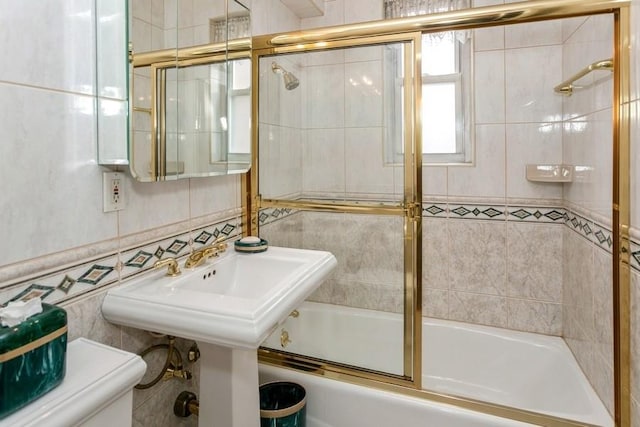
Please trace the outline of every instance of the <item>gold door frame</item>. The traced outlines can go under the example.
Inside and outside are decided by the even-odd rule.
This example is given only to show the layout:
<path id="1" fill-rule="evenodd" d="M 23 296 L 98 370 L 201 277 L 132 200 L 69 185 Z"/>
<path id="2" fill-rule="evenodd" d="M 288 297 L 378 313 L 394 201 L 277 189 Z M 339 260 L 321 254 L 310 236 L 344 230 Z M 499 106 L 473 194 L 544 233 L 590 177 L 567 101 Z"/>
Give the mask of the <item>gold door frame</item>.
<path id="1" fill-rule="evenodd" d="M 352 368 L 327 363 L 309 357 L 286 355 L 279 352 L 262 349 L 260 353 L 262 361 L 293 360 L 326 372 L 346 373 L 352 375 L 361 373 L 366 378 L 375 378 L 380 381 L 419 388 L 421 379 L 421 364 L 414 361 L 421 360 L 421 347 L 413 343 L 421 343 L 421 290 L 418 282 L 421 275 L 421 216 L 422 194 L 421 161 L 421 139 L 420 118 L 417 112 L 422 89 L 420 68 L 421 46 L 421 32 L 371 36 L 361 39 L 329 41 L 311 46 L 296 47 L 286 53 L 296 53 L 390 43 L 402 43 L 404 51 L 404 67 L 406 71 L 404 89 L 404 112 L 411 118 L 404 123 L 404 189 L 402 203 L 360 202 L 356 203 L 315 200 L 264 199 L 259 193 L 259 163 L 258 159 L 259 137 L 258 97 L 259 91 L 259 66 L 254 65 L 252 83 L 252 147 L 251 188 L 256 190 L 251 196 L 251 234 L 258 235 L 258 216 L 260 208 L 283 207 L 306 211 L 402 216 L 404 221 L 404 329 L 403 376 L 385 375 L 372 372 L 357 371 Z M 264 48 L 253 50 L 252 63 L 259 64 L 260 58 L 284 53 L 282 49 Z"/>
<path id="2" fill-rule="evenodd" d="M 613 276 L 615 424 L 622 427 L 630 427 L 630 347 L 629 218 L 630 92 L 629 84 L 630 76 L 630 0 L 533 0 L 523 2 L 406 18 L 378 21 L 254 37 L 251 42 L 253 67 L 252 88 L 252 170 L 243 177 L 242 187 L 245 212 L 245 233 L 257 234 L 259 209 L 266 207 L 285 207 L 321 211 L 403 215 L 408 219 L 417 216 L 411 231 L 405 227 L 405 237 L 410 237 L 414 255 L 420 255 L 420 243 L 416 237 L 421 233 L 421 162 L 416 161 L 414 170 L 408 171 L 409 159 L 405 157 L 405 200 L 401 210 L 391 206 L 340 203 L 300 202 L 285 200 L 262 200 L 258 192 L 258 102 L 259 84 L 257 63 L 261 56 L 346 47 L 388 41 L 409 41 L 416 33 L 478 28 L 607 13 L 614 15 L 614 34 L 613 169 L 612 229 L 613 239 Z M 413 367 L 409 376 L 396 377 L 275 351 L 259 350 L 260 362 L 285 367 L 301 368 L 314 374 L 418 397 L 488 414 L 544 426 L 577 426 L 586 424 L 556 417 L 470 399 L 436 393 L 420 389 L 421 359 L 421 292 L 420 257 L 405 258 L 405 286 L 407 307 L 413 307 L 413 313 L 405 314 L 405 320 L 414 326 L 405 338 L 413 337 L 411 356 Z M 416 124 L 414 137 L 420 140 L 419 117 L 415 112 L 421 98 L 417 91 L 412 120 Z M 407 197 L 413 191 L 415 198 Z"/>

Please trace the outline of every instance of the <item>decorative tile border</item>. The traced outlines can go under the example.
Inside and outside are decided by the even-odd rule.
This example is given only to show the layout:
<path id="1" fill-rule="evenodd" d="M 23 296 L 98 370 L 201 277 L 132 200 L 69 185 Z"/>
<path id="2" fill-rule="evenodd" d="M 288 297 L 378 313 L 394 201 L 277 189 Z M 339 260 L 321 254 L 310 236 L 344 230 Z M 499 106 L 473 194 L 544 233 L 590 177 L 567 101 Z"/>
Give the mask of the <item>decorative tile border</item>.
<path id="1" fill-rule="evenodd" d="M 448 215 L 448 208 L 447 204 L 435 203 L 423 203 L 422 208 L 422 216 L 426 218 L 446 218 Z"/>
<path id="2" fill-rule="evenodd" d="M 565 224 L 568 228 L 607 252 L 612 253 L 613 246 L 613 237 L 612 232 L 608 227 L 588 219 L 579 214 L 567 209 L 566 214 Z"/>
<path id="3" fill-rule="evenodd" d="M 464 219 L 510 221 L 548 223 L 564 223 L 565 219 L 565 212 L 564 208 L 552 207 L 514 206 L 447 203 L 423 203 L 422 213 L 424 218 L 445 218 Z"/>
<path id="4" fill-rule="evenodd" d="M 637 271 L 638 272 L 640 272 L 640 242 L 634 241 L 635 240 L 630 240 L 630 251 L 631 249 L 630 264 L 631 268 Z"/>
<path id="5" fill-rule="evenodd" d="M 79 264 L 39 277 L 10 285 L 0 290 L 0 305 L 4 305 L 10 301 L 23 300 L 40 296 L 45 303 L 57 303 L 97 288 L 115 283 L 152 268 L 157 260 L 169 257 L 179 258 L 188 254 L 194 248 L 213 243 L 217 238 L 231 239 L 242 234 L 240 218 L 236 217 L 205 226 L 191 231 L 168 237 L 139 246 Z"/>
<path id="6" fill-rule="evenodd" d="M 496 205 L 465 203 L 422 202 L 422 218 L 468 219 L 488 221 L 501 221 L 555 224 L 564 225 L 604 250 L 611 253 L 613 241 L 612 231 L 606 226 L 585 217 L 569 209 L 555 206 Z M 259 216 L 259 225 L 265 225 L 284 218 L 299 211 L 288 208 L 267 208 L 260 211 Z M 634 259 L 640 269 L 640 244 Z"/>
<path id="7" fill-rule="evenodd" d="M 505 206 L 492 206 L 486 205 L 464 204 L 449 204 L 448 206 L 449 218 L 477 219 L 492 220 L 500 220 L 504 221 L 507 217 L 506 213 L 507 213 Z"/>
<path id="8" fill-rule="evenodd" d="M 550 223 L 564 223 L 566 214 L 565 210 L 563 208 L 553 207 L 542 207 L 520 206 L 507 206 L 508 220 L 512 221 L 527 222 Z"/>
<path id="9" fill-rule="evenodd" d="M 123 280 L 141 272 L 151 269 L 156 261 L 170 257 L 179 258 L 191 252 L 191 247 L 189 244 L 191 234 L 187 232 L 181 234 L 169 237 L 162 240 L 149 243 L 145 245 L 125 250 L 120 254 L 121 264 L 120 278 Z"/>
<path id="10" fill-rule="evenodd" d="M 578 214 L 574 213 L 576 212 L 567 211 L 567 218 L 565 223 L 571 230 L 576 232 L 589 240 L 592 240 L 593 230 L 594 227 L 592 222 Z"/>
<path id="11" fill-rule="evenodd" d="M 156 261 L 169 257 L 179 258 L 188 254 L 193 250 L 211 244 L 218 239 L 225 240 L 233 238 L 240 235 L 242 231 L 240 225 L 239 218 L 234 218 L 212 224 L 181 234 L 166 238 L 160 241 L 153 242 L 143 246 L 138 246 L 121 253 L 121 258 L 123 261 L 121 275 L 122 280 L 146 270 L 150 269 Z"/>
<path id="12" fill-rule="evenodd" d="M 612 252 L 613 246 L 613 236 L 612 231 L 601 225 L 595 222 L 592 222 L 593 228 L 592 239 L 596 245 L 609 252 Z"/>
<path id="13" fill-rule="evenodd" d="M 261 209 L 258 215 L 259 224 L 260 226 L 268 224 L 287 217 L 298 212 L 297 210 L 290 208 L 264 208 L 266 209 Z"/>
<path id="14" fill-rule="evenodd" d="M 556 207 L 520 206 L 488 205 L 448 203 L 423 203 L 422 213 L 424 218 L 439 218 L 484 220 L 503 221 L 536 223 L 563 224 L 572 230 L 611 254 L 613 241 L 612 232 L 608 227 L 588 219 L 568 209 Z M 638 248 L 637 261 L 640 266 L 640 248 Z"/>
<path id="15" fill-rule="evenodd" d="M 0 293 L 0 302 L 2 306 L 11 301 L 24 300 L 39 296 L 44 302 L 55 303 L 91 290 L 114 283 L 118 280 L 119 274 L 118 269 L 119 263 L 117 254 L 111 254 L 104 257 L 70 267 L 63 270 L 5 287 Z"/>

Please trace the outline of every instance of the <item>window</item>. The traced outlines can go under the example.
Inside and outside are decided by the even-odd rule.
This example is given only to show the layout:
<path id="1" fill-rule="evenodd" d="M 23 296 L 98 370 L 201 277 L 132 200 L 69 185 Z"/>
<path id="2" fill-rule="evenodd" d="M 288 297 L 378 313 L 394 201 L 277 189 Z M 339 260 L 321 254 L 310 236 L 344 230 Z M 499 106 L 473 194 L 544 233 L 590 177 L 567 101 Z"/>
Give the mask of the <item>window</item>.
<path id="1" fill-rule="evenodd" d="M 209 124 L 208 128 L 210 132 L 210 163 L 231 162 L 247 162 L 250 157 L 251 147 L 251 90 L 250 86 L 251 76 L 251 63 L 249 59 L 237 59 L 226 62 L 218 62 L 207 65 L 209 69 L 208 94 L 205 90 L 204 110 Z"/>
<path id="2" fill-rule="evenodd" d="M 472 157 L 471 106 L 471 40 L 466 38 L 466 32 L 462 36 L 457 32 L 448 32 L 423 36 L 422 47 L 422 131 L 423 161 L 427 163 L 461 163 L 470 162 Z"/>
<path id="3" fill-rule="evenodd" d="M 251 152 L 250 116 L 251 114 L 251 61 L 248 59 L 237 60 L 229 61 L 229 70 L 231 77 L 229 95 L 229 147 L 228 149 L 230 160 L 239 160 Z"/>
<path id="4" fill-rule="evenodd" d="M 472 161 L 472 111 L 471 62 L 472 42 L 467 38 L 467 32 L 445 32 L 441 33 L 422 35 L 422 104 L 421 109 L 423 162 L 435 164 L 452 163 L 467 163 Z M 403 65 L 401 49 L 388 47 L 385 54 L 385 91 L 389 91 L 386 107 L 385 120 L 387 147 L 387 162 L 400 163 L 404 154 L 403 115 Z"/>

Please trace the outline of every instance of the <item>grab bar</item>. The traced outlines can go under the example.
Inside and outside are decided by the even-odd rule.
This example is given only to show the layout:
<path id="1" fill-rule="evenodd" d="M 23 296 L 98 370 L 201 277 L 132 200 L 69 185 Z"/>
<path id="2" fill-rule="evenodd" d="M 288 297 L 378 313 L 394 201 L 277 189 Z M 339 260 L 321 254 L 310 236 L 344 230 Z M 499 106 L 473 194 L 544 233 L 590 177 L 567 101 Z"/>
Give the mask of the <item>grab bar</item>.
<path id="1" fill-rule="evenodd" d="M 568 96 L 572 95 L 574 88 L 580 88 L 573 85 L 576 81 L 593 71 L 602 70 L 608 70 L 613 71 L 613 58 L 604 60 L 598 61 L 591 64 L 580 71 L 570 78 L 555 87 L 554 86 L 554 91 Z"/>

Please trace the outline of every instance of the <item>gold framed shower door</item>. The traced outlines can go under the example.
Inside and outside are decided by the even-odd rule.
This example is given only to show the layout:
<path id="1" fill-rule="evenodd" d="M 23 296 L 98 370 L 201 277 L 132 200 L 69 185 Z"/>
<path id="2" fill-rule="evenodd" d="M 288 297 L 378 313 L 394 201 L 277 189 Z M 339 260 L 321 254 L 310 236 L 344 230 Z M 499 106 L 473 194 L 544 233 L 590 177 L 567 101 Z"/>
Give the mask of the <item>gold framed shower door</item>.
<path id="1" fill-rule="evenodd" d="M 403 87 L 404 110 L 412 117 L 404 123 L 404 186 L 402 202 L 398 203 L 360 202 L 356 203 L 319 200 L 264 199 L 259 193 L 259 98 L 259 71 L 257 66 L 253 66 L 252 91 L 252 162 L 250 183 L 244 182 L 252 190 L 249 200 L 251 204 L 249 224 L 251 235 L 258 235 L 258 217 L 260 209 L 271 207 L 285 207 L 308 211 L 401 216 L 404 220 L 404 328 L 403 375 L 383 375 L 372 372 L 364 372 L 365 377 L 407 386 L 420 387 L 421 365 L 414 362 L 421 359 L 421 291 L 418 281 L 421 276 L 421 211 L 422 197 L 421 156 L 422 152 L 420 118 L 417 112 L 422 87 L 420 70 L 421 32 L 376 35 L 354 40 L 327 41 L 313 46 L 297 46 L 287 53 L 294 53 L 385 44 L 403 44 L 405 83 Z M 284 53 L 283 49 L 264 48 L 253 49 L 252 64 L 259 64 L 260 58 Z M 356 373 L 352 368 L 319 362 L 323 371 L 332 371 L 338 373 Z M 262 349 L 261 360 L 283 360 L 281 354 Z M 291 357 L 296 360 L 308 364 L 319 364 L 310 358 Z"/>
<path id="2" fill-rule="evenodd" d="M 403 203 L 394 206 L 360 203 L 263 199 L 259 194 L 258 123 L 258 103 L 259 83 L 257 66 L 259 57 L 397 41 L 412 42 L 415 54 L 420 53 L 417 41 L 421 33 L 488 27 L 607 13 L 614 16 L 615 47 L 614 51 L 613 170 L 612 228 L 613 234 L 614 366 L 615 426 L 626 427 L 631 425 L 630 402 L 630 282 L 629 276 L 630 178 L 629 172 L 630 140 L 630 62 L 629 58 L 630 36 L 630 2 L 626 0 L 532 0 L 526 2 L 514 3 L 422 16 L 339 26 L 255 37 L 251 41 L 254 67 L 252 81 L 252 167 L 242 180 L 245 233 L 257 235 L 259 210 L 268 207 L 288 207 L 302 210 L 397 215 L 405 217 L 405 304 L 411 310 L 405 310 L 405 324 L 412 325 L 405 329 L 405 376 L 392 376 L 271 350 L 259 350 L 260 362 L 286 367 L 301 369 L 314 374 L 358 384 L 397 392 L 488 414 L 543 426 L 571 426 L 586 425 L 575 421 L 476 400 L 422 390 L 420 382 L 421 370 L 421 246 L 421 162 L 417 158 L 420 152 L 420 118 L 418 114 L 421 97 L 419 89 L 413 92 L 413 103 L 407 111 L 412 111 L 404 135 L 412 135 L 413 141 L 405 140 L 405 186 Z M 417 69 L 418 59 L 414 56 L 409 62 L 418 83 L 420 74 Z"/>

